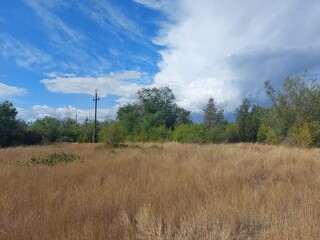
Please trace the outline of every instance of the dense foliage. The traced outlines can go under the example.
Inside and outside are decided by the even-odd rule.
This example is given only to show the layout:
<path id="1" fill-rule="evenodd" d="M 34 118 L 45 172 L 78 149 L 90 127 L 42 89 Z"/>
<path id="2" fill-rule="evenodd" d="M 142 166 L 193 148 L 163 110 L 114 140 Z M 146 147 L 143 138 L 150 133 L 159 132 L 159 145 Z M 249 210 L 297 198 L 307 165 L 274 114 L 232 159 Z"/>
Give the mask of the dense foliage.
<path id="1" fill-rule="evenodd" d="M 175 97 L 170 88 L 160 88 L 142 89 L 137 92 L 137 101 L 118 108 L 116 120 L 107 122 L 98 122 L 99 140 L 111 147 L 116 147 L 126 142 L 149 141 L 155 142 L 174 141 L 185 143 L 259 142 L 269 144 L 287 144 L 305 147 L 320 146 L 320 87 L 318 82 L 301 76 L 287 77 L 284 81 L 281 89 L 275 90 L 269 81 L 265 81 L 265 90 L 272 103 L 270 107 L 263 107 L 251 104 L 250 100 L 245 98 L 235 112 L 235 122 L 229 124 L 225 119 L 223 109 L 218 109 L 213 98 L 209 98 L 207 103 L 203 109 L 203 123 L 199 124 L 192 123 L 190 116 L 191 112 L 178 106 L 175 102 Z M 31 123 L 16 119 L 17 111 L 11 102 L 6 101 L 0 104 L 0 146 L 4 147 L 8 146 L 26 144 L 43 144 L 55 142 L 91 142 L 93 134 L 93 122 L 87 122 L 80 124 L 71 118 L 59 119 L 48 116 Z"/>

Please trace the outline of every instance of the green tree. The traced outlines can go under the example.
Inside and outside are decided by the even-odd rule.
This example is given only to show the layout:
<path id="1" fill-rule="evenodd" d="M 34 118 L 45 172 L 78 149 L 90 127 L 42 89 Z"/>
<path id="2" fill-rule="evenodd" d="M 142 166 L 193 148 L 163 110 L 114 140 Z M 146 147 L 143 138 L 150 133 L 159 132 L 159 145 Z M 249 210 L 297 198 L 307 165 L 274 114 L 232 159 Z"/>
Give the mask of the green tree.
<path id="1" fill-rule="evenodd" d="M 216 107 L 216 105 L 213 98 L 209 98 L 208 102 L 204 109 L 203 108 L 204 113 L 203 122 L 206 127 L 210 129 L 218 125 L 225 124 L 226 122 L 226 121 L 223 114 L 224 110 L 222 109 L 218 110 Z"/>
<path id="2" fill-rule="evenodd" d="M 180 107 L 177 107 L 176 109 L 177 113 L 177 117 L 175 125 L 175 127 L 179 126 L 183 124 L 192 124 L 192 121 L 190 117 L 191 112 Z"/>
<path id="3" fill-rule="evenodd" d="M 280 128 L 281 132 L 283 136 L 287 136 L 290 128 L 295 124 L 304 124 L 305 122 L 310 123 L 315 121 L 319 121 L 320 117 L 320 87 L 318 82 L 314 80 L 308 79 L 303 75 L 302 76 L 292 77 L 287 77 L 284 81 L 282 85 L 282 89 L 276 91 L 268 80 L 265 83 L 265 87 L 267 95 L 269 96 L 272 102 L 272 112 L 275 116 L 278 121 L 277 127 Z"/>
<path id="4" fill-rule="evenodd" d="M 13 144 L 15 129 L 16 131 L 17 125 L 16 116 L 18 112 L 17 111 L 13 104 L 7 101 L 0 103 L 0 147 L 5 147 L 9 146 Z"/>
<path id="5" fill-rule="evenodd" d="M 227 127 L 226 133 L 227 137 L 225 138 L 227 138 L 227 142 L 230 143 L 235 143 L 240 141 L 239 129 L 237 125 L 238 124 L 232 123 L 230 123 Z"/>
<path id="6" fill-rule="evenodd" d="M 256 142 L 257 140 L 257 135 L 259 130 L 260 124 L 260 120 L 262 112 L 262 108 L 251 104 L 249 100 L 245 98 L 244 100 L 243 98 L 242 104 L 237 108 L 236 113 L 236 122 L 238 126 L 240 139 L 243 142 Z"/>
<path id="7" fill-rule="evenodd" d="M 154 114 L 159 113 L 159 116 L 164 123 L 167 128 L 174 129 L 174 127 L 178 117 L 177 110 L 178 106 L 175 103 L 175 97 L 170 88 L 166 87 L 162 88 L 154 88 L 150 89 L 146 88 L 138 91 L 137 95 L 145 115 Z"/>
<path id="8" fill-rule="evenodd" d="M 62 124 L 60 120 L 54 117 L 48 116 L 47 116 L 42 119 L 37 120 L 30 126 L 30 130 L 42 136 L 42 143 L 51 143 L 57 141 L 61 136 L 61 134 Z"/>
<path id="9" fill-rule="evenodd" d="M 178 106 L 175 102 L 175 97 L 170 88 L 164 87 L 166 88 L 153 88 L 149 89 L 145 88 L 137 92 L 138 102 L 120 107 L 117 112 L 117 119 L 124 128 L 126 133 L 126 139 L 132 141 L 147 141 L 151 140 L 151 132 L 154 132 L 156 128 L 162 129 L 162 126 L 172 131 L 176 127 L 182 124 L 187 124 L 191 123 L 190 116 L 190 112 Z"/>
<path id="10" fill-rule="evenodd" d="M 69 118 L 64 118 L 61 122 L 61 131 L 60 136 L 58 140 L 64 142 L 76 142 L 80 136 L 80 131 L 79 124 L 74 119 L 67 117 Z"/>
<path id="11" fill-rule="evenodd" d="M 126 133 L 126 139 L 129 141 L 134 141 L 138 140 L 138 138 L 140 131 L 140 126 L 142 115 L 142 111 L 140 106 L 136 103 L 134 104 L 128 104 L 124 106 L 119 108 L 117 112 L 117 118 L 116 118 L 122 125 L 123 126 Z"/>

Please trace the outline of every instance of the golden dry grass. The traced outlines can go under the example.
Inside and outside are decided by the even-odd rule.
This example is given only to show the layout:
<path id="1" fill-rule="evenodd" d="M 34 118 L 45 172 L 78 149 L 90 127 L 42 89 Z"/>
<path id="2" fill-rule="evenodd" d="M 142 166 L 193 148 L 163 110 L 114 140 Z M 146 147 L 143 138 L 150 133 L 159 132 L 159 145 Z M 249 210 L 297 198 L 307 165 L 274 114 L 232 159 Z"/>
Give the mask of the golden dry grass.
<path id="1" fill-rule="evenodd" d="M 103 149 L 91 144 L 64 144 L 60 146 L 24 147 L 0 149 L 0 239 L 147 239 L 320 239 L 320 151 L 316 149 L 301 149 L 278 146 L 266 146 L 251 144 L 223 145 L 183 145 L 171 143 L 161 145 L 145 144 L 135 148 Z M 36 156 L 42 156 L 61 150 L 79 155 L 85 159 L 84 163 L 73 163 L 51 167 L 18 165 L 17 161 L 25 162 Z"/>

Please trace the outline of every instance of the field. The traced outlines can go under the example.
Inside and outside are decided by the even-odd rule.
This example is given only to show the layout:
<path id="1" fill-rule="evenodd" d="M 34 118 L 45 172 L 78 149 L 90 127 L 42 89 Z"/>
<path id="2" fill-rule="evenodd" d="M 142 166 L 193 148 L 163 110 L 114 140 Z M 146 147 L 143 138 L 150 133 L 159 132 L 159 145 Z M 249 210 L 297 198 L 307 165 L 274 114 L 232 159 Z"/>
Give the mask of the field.
<path id="1" fill-rule="evenodd" d="M 282 146 L 267 146 L 252 144 L 220 145 L 182 145 L 174 143 L 164 144 L 143 144 L 117 149 L 107 149 L 99 145 L 87 144 L 65 144 L 59 145 L 0 149 L 0 239 L 123 239 L 320 239 L 320 150 L 291 148 Z M 25 164 L 33 157 L 41 157 L 53 153 L 62 151 L 79 155 L 85 161 L 51 166 L 40 165 L 32 166 Z"/>

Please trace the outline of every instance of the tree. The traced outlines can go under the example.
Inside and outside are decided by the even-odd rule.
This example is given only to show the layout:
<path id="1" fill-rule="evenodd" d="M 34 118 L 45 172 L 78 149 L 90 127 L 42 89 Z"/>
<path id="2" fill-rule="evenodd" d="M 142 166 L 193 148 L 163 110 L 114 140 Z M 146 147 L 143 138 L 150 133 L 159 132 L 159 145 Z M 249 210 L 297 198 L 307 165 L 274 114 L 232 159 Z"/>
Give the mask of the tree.
<path id="1" fill-rule="evenodd" d="M 145 115 L 160 113 L 160 117 L 163 122 L 167 128 L 174 129 L 174 127 L 178 117 L 177 112 L 177 106 L 174 101 L 175 101 L 175 97 L 170 88 L 165 87 L 163 88 L 154 88 L 150 89 L 146 88 L 138 91 L 138 98 L 139 100 Z"/>
<path id="2" fill-rule="evenodd" d="M 216 105 L 213 98 L 209 98 L 208 102 L 205 108 L 203 109 L 204 113 L 203 121 L 205 126 L 210 129 L 214 127 L 215 126 L 220 125 L 226 123 L 223 113 L 225 111 L 222 109 L 218 110 L 215 105 Z"/>
<path id="3" fill-rule="evenodd" d="M 60 141 L 67 142 L 76 142 L 80 136 L 80 131 L 78 123 L 73 119 L 69 117 L 65 118 L 61 121 L 61 135 L 58 140 Z"/>
<path id="4" fill-rule="evenodd" d="M 191 112 L 180 107 L 177 107 L 177 117 L 175 125 L 175 127 L 179 126 L 183 124 L 192 124 L 192 121 L 190 117 Z"/>
<path id="5" fill-rule="evenodd" d="M 240 139 L 243 142 L 256 142 L 257 140 L 257 135 L 259 130 L 260 124 L 260 118 L 261 108 L 254 105 L 252 106 L 249 100 L 245 98 L 244 100 L 243 98 L 242 104 L 237 108 L 236 113 L 236 122 L 238 126 Z"/>
<path id="6" fill-rule="evenodd" d="M 124 128 L 127 140 L 133 141 L 137 140 L 142 141 L 146 141 L 150 140 L 151 134 L 155 135 L 154 132 L 160 130 L 163 126 L 171 131 L 176 127 L 182 124 L 187 124 L 191 123 L 190 116 L 190 112 L 178 106 L 175 102 L 175 97 L 171 90 L 167 87 L 163 88 L 150 88 L 152 89 L 145 88 L 137 92 L 138 98 L 138 102 L 120 107 L 117 112 L 117 119 Z"/>
<path id="7" fill-rule="evenodd" d="M 48 116 L 47 116 L 42 119 L 40 119 L 36 120 L 30 128 L 33 131 L 42 136 L 42 143 L 49 143 L 57 141 L 61 135 L 61 131 L 62 125 L 60 120 L 54 117 Z"/>
<path id="8" fill-rule="evenodd" d="M 13 105 L 13 104 L 7 101 L 6 101 L 0 104 L 0 147 L 5 147 L 9 146 L 13 144 L 14 133 L 17 126 L 16 117 L 17 113 L 18 113 L 16 109 Z"/>
<path id="9" fill-rule="evenodd" d="M 277 91 L 273 87 L 269 81 L 265 81 L 265 87 L 267 95 L 269 96 L 272 102 L 272 109 L 271 107 L 273 113 L 279 121 L 278 124 L 280 128 L 281 126 L 281 131 L 284 136 L 287 136 L 290 128 L 295 124 L 303 124 L 307 122 L 319 121 L 320 117 L 320 87 L 318 82 L 314 80 L 308 79 L 303 75 L 302 76 L 292 77 L 287 77 L 284 81 L 282 85 L 282 89 Z"/>

